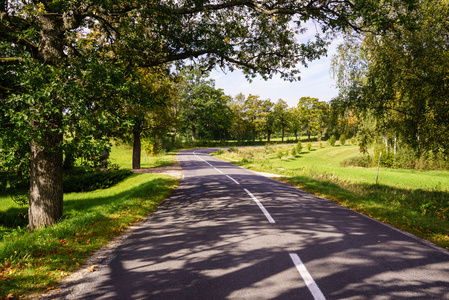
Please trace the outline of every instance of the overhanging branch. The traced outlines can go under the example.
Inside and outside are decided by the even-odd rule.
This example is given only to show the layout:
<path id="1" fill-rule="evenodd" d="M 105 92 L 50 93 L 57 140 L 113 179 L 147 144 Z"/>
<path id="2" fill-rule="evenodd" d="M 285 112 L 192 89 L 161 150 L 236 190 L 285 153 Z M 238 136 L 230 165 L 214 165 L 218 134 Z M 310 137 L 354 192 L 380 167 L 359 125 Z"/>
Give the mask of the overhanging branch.
<path id="1" fill-rule="evenodd" d="M 1 58 L 0 56 L 0 65 L 15 65 L 23 62 L 24 60 L 23 58 L 17 57 L 13 57 Z"/>

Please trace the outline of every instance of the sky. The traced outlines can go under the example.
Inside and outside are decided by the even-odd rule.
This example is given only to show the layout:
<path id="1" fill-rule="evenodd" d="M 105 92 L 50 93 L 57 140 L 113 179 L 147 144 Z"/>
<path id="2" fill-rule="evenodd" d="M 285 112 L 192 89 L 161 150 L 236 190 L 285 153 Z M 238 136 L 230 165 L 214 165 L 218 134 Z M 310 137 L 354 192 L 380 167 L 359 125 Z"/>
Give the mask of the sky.
<path id="1" fill-rule="evenodd" d="M 331 78 L 330 69 L 332 55 L 336 52 L 336 48 L 341 41 L 341 39 L 334 40 L 328 49 L 328 56 L 312 62 L 308 64 L 308 69 L 302 66 L 300 70 L 301 81 L 291 82 L 282 80 L 280 77 L 274 77 L 270 80 L 265 81 L 259 77 L 253 79 L 252 83 L 248 82 L 241 71 L 237 70 L 233 72 L 224 73 L 216 70 L 212 71 L 210 77 L 215 80 L 215 87 L 223 89 L 224 93 L 233 97 L 242 92 L 246 97 L 250 94 L 254 95 L 258 95 L 263 99 L 269 99 L 275 103 L 279 98 L 287 102 L 291 108 L 297 105 L 299 98 L 308 96 L 324 101 L 328 102 L 333 98 L 337 96 L 338 92 L 335 86 L 335 81 Z"/>

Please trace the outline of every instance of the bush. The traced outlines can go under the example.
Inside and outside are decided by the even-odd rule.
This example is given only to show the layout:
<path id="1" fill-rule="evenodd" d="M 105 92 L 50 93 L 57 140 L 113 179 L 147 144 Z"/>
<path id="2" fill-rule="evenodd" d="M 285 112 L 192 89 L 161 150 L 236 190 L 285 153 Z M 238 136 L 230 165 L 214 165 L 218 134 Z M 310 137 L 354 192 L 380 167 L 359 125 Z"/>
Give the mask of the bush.
<path id="1" fill-rule="evenodd" d="M 110 187 L 116 184 L 133 173 L 129 170 L 121 170 L 113 171 L 109 170 L 104 172 L 98 171 L 75 175 L 69 175 L 63 179 L 63 190 L 65 193 L 78 192 L 83 192 L 92 191 L 98 189 L 105 189 Z"/>
<path id="2" fill-rule="evenodd" d="M 368 155 L 358 155 L 346 159 L 340 162 L 340 166 L 345 167 L 351 166 L 364 167 L 368 168 L 369 167 L 372 165 L 372 158 Z"/>
<path id="3" fill-rule="evenodd" d="M 309 143 L 308 141 L 307 146 L 308 151 L 311 151 L 312 147 L 312 143 L 310 141 Z"/>
<path id="4" fill-rule="evenodd" d="M 238 153 L 239 152 L 238 148 L 234 147 L 232 147 L 228 149 L 229 152 L 233 152 Z"/>
<path id="5" fill-rule="evenodd" d="M 372 159 L 373 159 L 373 165 L 377 166 L 380 154 L 382 151 L 382 158 L 381 156 L 380 166 L 385 167 L 392 167 L 394 160 L 394 154 L 386 150 L 386 148 L 384 144 L 375 144 L 374 147 L 374 155 Z"/>
<path id="6" fill-rule="evenodd" d="M 396 153 L 396 154 L 394 158 L 393 166 L 394 168 L 407 169 L 413 169 L 415 168 L 415 164 L 417 160 L 417 155 L 416 151 L 410 148 L 406 147 L 405 147 Z"/>
<path id="7" fill-rule="evenodd" d="M 352 140 L 350 140 L 352 145 L 356 145 L 356 140 L 353 136 L 351 139 Z"/>
<path id="8" fill-rule="evenodd" d="M 223 149 L 219 149 L 216 153 L 217 155 L 221 155 L 224 154 L 224 150 Z"/>
<path id="9" fill-rule="evenodd" d="M 341 145 L 345 145 L 346 141 L 346 136 L 347 135 L 343 134 L 341 135 L 339 140 L 340 140 Z"/>
<path id="10" fill-rule="evenodd" d="M 299 141 L 296 145 L 296 150 L 297 154 L 300 154 L 302 150 L 302 146 L 303 147 L 301 142 Z"/>
<path id="11" fill-rule="evenodd" d="M 294 146 L 291 150 L 291 154 L 294 158 L 295 157 L 297 153 L 296 154 L 296 149 Z"/>
<path id="12" fill-rule="evenodd" d="M 282 159 L 283 155 L 284 157 L 284 152 L 282 150 L 278 150 L 277 155 L 278 158 L 281 159 Z"/>
<path id="13" fill-rule="evenodd" d="M 336 141 L 336 137 L 333 135 L 329 138 L 328 142 L 330 146 L 335 146 Z"/>

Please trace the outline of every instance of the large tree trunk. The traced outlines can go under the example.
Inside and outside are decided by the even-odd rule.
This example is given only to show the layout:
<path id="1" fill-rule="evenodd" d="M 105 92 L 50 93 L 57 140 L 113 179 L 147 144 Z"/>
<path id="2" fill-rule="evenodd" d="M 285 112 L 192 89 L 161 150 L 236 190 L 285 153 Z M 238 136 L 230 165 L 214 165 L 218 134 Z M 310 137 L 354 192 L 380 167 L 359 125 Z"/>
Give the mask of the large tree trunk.
<path id="1" fill-rule="evenodd" d="M 48 226 L 56 223 L 61 218 L 63 211 L 63 184 L 62 180 L 63 174 L 63 156 L 61 148 L 59 146 L 63 140 L 62 134 L 56 133 L 46 135 L 41 142 L 31 144 L 30 171 L 30 187 L 29 210 L 29 223 L 28 228 L 32 230 Z"/>
<path id="2" fill-rule="evenodd" d="M 141 132 L 140 130 L 136 130 L 134 131 L 133 132 L 133 149 L 132 168 L 135 169 L 140 169 L 141 167 Z"/>
<path id="3" fill-rule="evenodd" d="M 33 141 L 30 146 L 30 180 L 29 213 L 29 223 L 28 228 L 32 230 L 52 225 L 56 223 L 62 216 L 63 210 L 63 155 L 61 146 L 63 142 L 62 123 L 62 106 L 59 102 L 58 96 L 43 101 L 51 101 L 55 108 L 59 106 L 58 111 L 47 117 L 47 121 L 41 120 L 35 120 L 33 125 L 37 131 L 43 132 L 42 137 Z M 40 14 L 39 19 L 42 25 L 38 50 L 40 59 L 47 64 L 60 67 L 64 57 L 64 45 L 65 39 L 63 21 L 60 15 L 56 13 L 50 13 L 46 14 Z M 45 105 L 36 104 L 35 110 L 38 111 L 42 110 L 42 114 L 45 115 Z"/>

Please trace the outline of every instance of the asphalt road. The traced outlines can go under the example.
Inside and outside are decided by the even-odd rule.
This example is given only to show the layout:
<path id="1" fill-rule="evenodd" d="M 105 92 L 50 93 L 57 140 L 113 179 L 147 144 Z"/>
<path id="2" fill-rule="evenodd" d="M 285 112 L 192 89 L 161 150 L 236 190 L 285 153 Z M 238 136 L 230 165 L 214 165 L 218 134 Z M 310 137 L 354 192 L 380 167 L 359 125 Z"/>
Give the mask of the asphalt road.
<path id="1" fill-rule="evenodd" d="M 342 299 L 449 299 L 449 256 L 446 252 L 327 200 L 313 196 L 286 184 L 253 173 L 207 155 L 211 150 L 184 151 L 178 154 L 183 171 L 183 178 L 179 187 L 151 216 L 110 252 L 107 258 L 100 262 L 95 272 L 88 273 L 60 289 L 60 294 L 52 295 L 52 299 Z"/>

